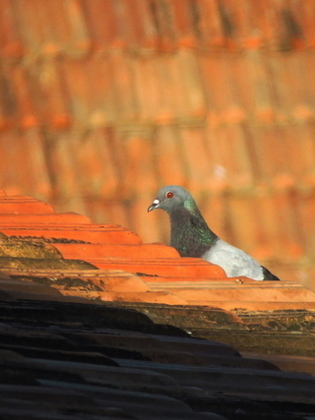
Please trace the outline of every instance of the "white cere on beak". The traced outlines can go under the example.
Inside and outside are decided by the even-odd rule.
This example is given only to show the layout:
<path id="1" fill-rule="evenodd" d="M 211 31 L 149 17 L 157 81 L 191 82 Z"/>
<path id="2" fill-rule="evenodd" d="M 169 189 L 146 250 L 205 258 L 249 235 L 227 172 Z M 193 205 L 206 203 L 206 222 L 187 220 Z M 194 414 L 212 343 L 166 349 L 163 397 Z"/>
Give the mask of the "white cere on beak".
<path id="1" fill-rule="evenodd" d="M 161 202 L 157 199 L 156 198 L 153 202 L 154 205 L 156 205 L 160 203 Z"/>

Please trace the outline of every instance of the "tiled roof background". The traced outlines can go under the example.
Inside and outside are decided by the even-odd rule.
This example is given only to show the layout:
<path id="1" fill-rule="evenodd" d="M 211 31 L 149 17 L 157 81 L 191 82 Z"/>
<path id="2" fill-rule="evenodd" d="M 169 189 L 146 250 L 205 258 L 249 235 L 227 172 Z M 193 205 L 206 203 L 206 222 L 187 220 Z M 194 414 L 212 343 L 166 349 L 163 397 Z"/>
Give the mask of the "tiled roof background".
<path id="1" fill-rule="evenodd" d="M 0 0 L 0 162 L 0 187 L 10 194 L 29 194 L 52 204 L 59 211 L 72 210 L 85 214 L 97 223 L 117 223 L 135 231 L 146 241 L 168 240 L 168 225 L 166 216 L 160 212 L 147 215 L 146 210 L 160 186 L 170 183 L 181 184 L 191 190 L 212 228 L 224 238 L 268 264 L 278 275 L 303 281 L 312 272 L 310 267 L 315 253 L 315 141 L 314 136 L 315 84 L 314 79 L 315 57 L 315 4 L 313 0 L 264 0 L 83 0 Z"/>

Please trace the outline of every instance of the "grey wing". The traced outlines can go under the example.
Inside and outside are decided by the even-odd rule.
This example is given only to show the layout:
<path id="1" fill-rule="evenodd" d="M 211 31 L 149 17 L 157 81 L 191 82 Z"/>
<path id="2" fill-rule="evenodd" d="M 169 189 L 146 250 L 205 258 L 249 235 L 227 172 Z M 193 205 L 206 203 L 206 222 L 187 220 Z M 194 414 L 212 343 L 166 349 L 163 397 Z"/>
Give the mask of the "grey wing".
<path id="1" fill-rule="evenodd" d="M 221 266 L 225 271 L 228 277 L 246 276 L 255 280 L 263 280 L 264 278 L 263 272 L 262 268 L 258 262 L 250 256 L 241 250 L 231 245 L 220 239 L 210 248 L 210 249 L 203 254 L 202 258 L 203 258 L 212 263 Z"/>

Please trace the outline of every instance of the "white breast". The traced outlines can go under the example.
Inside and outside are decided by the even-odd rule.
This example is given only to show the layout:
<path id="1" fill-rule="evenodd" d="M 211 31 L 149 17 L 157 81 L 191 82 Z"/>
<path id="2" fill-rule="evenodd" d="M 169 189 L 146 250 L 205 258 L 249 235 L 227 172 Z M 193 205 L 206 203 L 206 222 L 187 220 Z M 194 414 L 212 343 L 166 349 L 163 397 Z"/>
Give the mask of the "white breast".
<path id="1" fill-rule="evenodd" d="M 224 269 L 228 277 L 246 276 L 252 279 L 260 281 L 264 279 L 262 268 L 259 263 L 250 256 L 241 250 L 231 245 L 220 239 L 211 248 L 211 249 L 205 252 L 202 257 L 203 258 L 212 263 L 218 265 Z"/>

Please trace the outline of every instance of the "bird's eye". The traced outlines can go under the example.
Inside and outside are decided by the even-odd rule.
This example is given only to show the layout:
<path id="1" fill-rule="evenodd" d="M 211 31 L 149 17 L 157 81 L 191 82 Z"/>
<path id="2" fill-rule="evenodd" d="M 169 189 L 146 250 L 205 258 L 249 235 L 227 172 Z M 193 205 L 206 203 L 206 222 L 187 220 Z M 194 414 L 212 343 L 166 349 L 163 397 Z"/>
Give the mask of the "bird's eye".
<path id="1" fill-rule="evenodd" d="M 165 194 L 166 198 L 172 198 L 174 195 L 174 193 L 170 192 L 168 192 Z"/>

